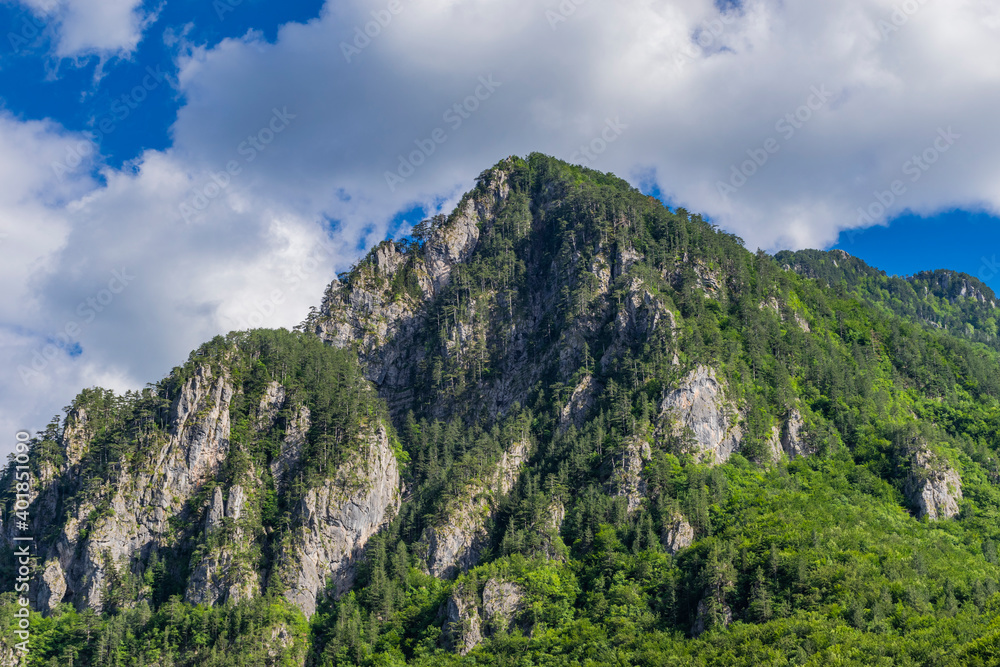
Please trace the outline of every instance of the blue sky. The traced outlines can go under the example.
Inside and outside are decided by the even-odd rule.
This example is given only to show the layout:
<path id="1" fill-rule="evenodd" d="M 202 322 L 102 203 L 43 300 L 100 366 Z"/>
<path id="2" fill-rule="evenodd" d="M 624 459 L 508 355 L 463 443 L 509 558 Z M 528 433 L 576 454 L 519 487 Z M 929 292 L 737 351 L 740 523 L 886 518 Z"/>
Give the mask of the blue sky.
<path id="1" fill-rule="evenodd" d="M 21 118 L 53 118 L 69 131 L 98 131 L 101 119 L 110 118 L 115 122 L 113 132 L 101 133 L 100 150 L 105 163 L 117 168 L 140 155 L 146 149 L 166 149 L 171 145 L 170 129 L 184 100 L 179 91 L 168 83 L 156 87 L 135 107 L 124 121 L 117 119 L 112 104 L 140 85 L 150 68 L 171 77 L 178 73 L 174 60 L 178 48 L 164 44 L 163 34 L 168 31 L 197 44 L 216 44 L 226 38 L 238 38 L 252 31 L 260 32 L 265 40 L 274 41 L 279 26 L 289 22 L 304 22 L 318 16 L 323 3 L 319 1 L 271 2 L 264 0 L 173 0 L 143 4 L 147 11 L 155 13 L 155 20 L 146 29 L 137 49 L 126 57 L 115 55 L 82 57 L 77 61 L 51 57 L 53 35 L 43 27 L 37 34 L 24 24 L 48 26 L 48 22 L 17 3 L 0 4 L 0 25 L 9 26 L 0 53 L 0 87 L 4 108 Z"/>
<path id="2" fill-rule="evenodd" d="M 842 232 L 835 247 L 843 250 L 891 274 L 910 275 L 920 270 L 943 268 L 961 271 L 980 279 L 1000 295 L 1000 225 L 995 217 L 980 213 L 974 214 L 962 211 L 950 211 L 936 216 L 925 218 L 908 215 L 896 219 L 887 227 L 878 226 L 856 231 Z"/>
<path id="3" fill-rule="evenodd" d="M 0 6 L 0 201 L 0 358 L 0 431 L 43 425 L 84 386 L 138 388 L 166 373 L 202 341 L 229 330 L 260 326 L 294 326 L 320 299 L 329 282 L 379 239 L 403 234 L 422 216 L 450 210 L 482 170 L 509 155 L 539 151 L 621 176 L 672 205 L 700 212 L 756 249 L 838 247 L 894 274 L 944 267 L 966 271 L 999 290 L 1000 137 L 994 118 L 1000 96 L 1000 6 L 971 0 L 911 4 L 900 14 L 898 0 L 744 0 L 624 0 L 614 3 L 544 0 L 360 0 L 267 2 L 263 0 L 6 0 Z"/>

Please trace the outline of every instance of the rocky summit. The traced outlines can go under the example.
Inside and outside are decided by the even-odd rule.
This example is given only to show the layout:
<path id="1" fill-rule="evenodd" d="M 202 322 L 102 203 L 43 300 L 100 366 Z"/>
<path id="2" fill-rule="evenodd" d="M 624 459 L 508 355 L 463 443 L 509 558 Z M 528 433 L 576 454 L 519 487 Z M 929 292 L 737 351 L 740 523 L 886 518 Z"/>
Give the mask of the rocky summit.
<path id="1" fill-rule="evenodd" d="M 165 378 L 136 393 L 86 389 L 9 463 L 2 476 L 0 665 L 608 665 L 997 664 L 1000 620 L 1000 377 L 997 297 L 977 278 L 944 270 L 892 277 L 841 251 L 749 252 L 738 238 L 683 209 L 671 210 L 615 177 L 535 154 L 506 159 L 481 174 L 453 212 L 423 221 L 406 238 L 383 241 L 328 287 L 319 304 L 295 330 L 240 331 L 208 341 Z M 20 597 L 30 608 L 31 652 L 16 652 Z M 28 575 L 16 556 L 26 535 L 33 537 Z"/>

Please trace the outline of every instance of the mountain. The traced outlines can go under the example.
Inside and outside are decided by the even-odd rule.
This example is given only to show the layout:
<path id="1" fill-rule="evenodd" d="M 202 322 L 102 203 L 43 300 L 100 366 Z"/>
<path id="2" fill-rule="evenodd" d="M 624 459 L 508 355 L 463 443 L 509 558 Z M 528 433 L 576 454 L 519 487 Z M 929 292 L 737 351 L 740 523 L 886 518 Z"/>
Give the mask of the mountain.
<path id="1" fill-rule="evenodd" d="M 88 388 L 8 465 L 1 480 L 0 587 L 29 583 L 32 642 L 26 665 L 335 665 L 994 664 L 999 653 L 1000 384 L 994 294 L 972 277 L 945 271 L 894 279 L 840 252 L 748 253 L 740 239 L 681 209 L 672 211 L 617 178 L 535 154 L 509 158 L 483 173 L 451 214 L 422 222 L 408 239 L 383 241 L 336 281 L 296 331 L 237 331 L 203 345 L 162 381 L 124 396 Z M 15 594 L 4 594 L 0 664 L 16 664 Z M 19 582 L 17 554 L 23 536 L 34 537 L 35 567 Z"/>
<path id="2" fill-rule="evenodd" d="M 934 328 L 944 328 L 955 335 L 1000 349 L 1000 339 L 997 335 L 998 303 L 994 292 L 978 279 L 967 274 L 947 270 L 925 271 L 906 278 L 890 276 L 841 250 L 828 251 L 805 250 L 796 252 L 781 251 L 774 257 L 786 270 L 790 269 L 806 277 L 816 279 L 832 287 L 845 290 L 883 310 Z"/>

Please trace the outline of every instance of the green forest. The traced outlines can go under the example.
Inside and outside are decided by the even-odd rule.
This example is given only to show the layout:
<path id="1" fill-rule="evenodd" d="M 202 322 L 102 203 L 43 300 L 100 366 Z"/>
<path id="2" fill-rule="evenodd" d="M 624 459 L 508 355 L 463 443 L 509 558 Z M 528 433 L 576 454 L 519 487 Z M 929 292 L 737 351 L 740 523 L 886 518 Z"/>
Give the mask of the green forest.
<path id="1" fill-rule="evenodd" d="M 295 330 L 237 332 L 209 341 L 158 384 L 123 395 L 88 388 L 31 442 L 33 474 L 60 487 L 50 521 L 45 539 L 55 542 L 69 517 L 90 506 L 83 530 L 114 517 L 115 491 L 125 479 L 152 468 L 171 433 L 171 407 L 202 367 L 232 380 L 229 449 L 216 477 L 185 502 L 159 552 L 138 554 L 127 567 L 111 567 L 101 612 L 65 601 L 51 614 L 33 613 L 29 666 L 316 666 L 489 665 L 526 667 L 704 665 L 1000 665 L 1000 343 L 994 294 L 975 278 L 943 271 L 894 278 L 838 252 L 750 252 L 739 239 L 684 209 L 672 210 L 618 178 L 535 154 L 507 160 L 484 173 L 454 213 L 427 220 L 405 239 L 386 241 L 342 275 L 337 290 Z M 357 464 L 356 441 L 383 424 L 405 487 L 399 509 L 363 547 L 350 591 L 324 596 L 310 618 L 288 601 L 276 563 L 306 494 Z M 315 332 L 334 319 L 334 296 L 365 291 L 416 315 L 404 347 L 414 360 L 394 383 L 370 381 L 356 348 L 328 346 Z M 266 575 L 258 596 L 214 605 L 185 603 L 185 588 L 198 560 L 238 534 L 231 525 L 205 537 L 199 522 L 214 490 L 238 484 L 254 488 L 242 532 L 247 566 Z M 694 445 L 695 434 L 672 423 L 663 402 L 698 366 L 714 369 L 742 434 L 738 449 L 722 462 L 705 459 Z M 448 578 L 428 573 L 426 535 L 478 501 L 513 442 L 524 442 L 528 454 L 506 493 L 492 493 L 475 562 Z M 480 226 L 475 251 L 452 268 L 447 285 L 427 297 L 422 259 L 460 219 L 465 204 L 490 201 L 501 171 L 506 194 Z M 912 489 L 931 473 L 914 463 L 925 459 L 960 476 L 962 491 L 953 517 L 921 517 Z M 285 486 L 271 472 L 295 416 L 292 406 L 305 406 L 311 416 L 298 466 Z M 271 429 L 254 428 L 263 395 L 274 381 L 289 394 Z M 793 412 L 801 417 L 808 455 L 790 456 L 774 449 Z M 82 410 L 89 416 L 86 448 L 70 466 L 64 430 Z M 635 506 L 616 484 L 636 446 L 644 447 Z M 15 594 L 6 592 L 0 610 L 0 646 L 14 646 Z M 565 418 L 583 382 L 598 389 L 579 421 Z M 676 550 L 667 538 L 680 516 L 693 530 L 691 542 Z M 0 590 L 14 591 L 14 557 L 0 553 Z M 0 481 L 5 525 L 13 508 L 12 466 Z M 376 259 L 388 243 L 402 259 L 390 274 Z"/>

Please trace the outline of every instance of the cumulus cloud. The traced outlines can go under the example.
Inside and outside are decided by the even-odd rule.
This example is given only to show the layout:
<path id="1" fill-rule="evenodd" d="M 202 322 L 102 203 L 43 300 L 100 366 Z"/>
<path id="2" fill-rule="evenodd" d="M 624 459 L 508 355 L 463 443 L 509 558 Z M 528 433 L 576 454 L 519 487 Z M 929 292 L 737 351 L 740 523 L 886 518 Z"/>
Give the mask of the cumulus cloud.
<path id="1" fill-rule="evenodd" d="M 926 214 L 952 207 L 1000 211 L 1000 137 L 992 117 L 1000 95 L 1000 9 L 985 0 L 849 0 L 713 2 L 709 0 L 427 0 L 344 0 L 328 4 L 313 22 L 285 25 L 272 43 L 253 33 L 213 45 L 186 45 L 178 61 L 182 99 L 169 150 L 147 152 L 124 170 L 104 170 L 101 185 L 71 179 L 50 190 L 47 166 L 72 142 L 55 128 L 8 119 L 0 123 L 0 142 L 21 141 L 41 157 L 27 168 L 0 163 L 15 180 L 0 192 L 1 210 L 48 226 L 20 258 L 33 269 L 10 277 L 18 294 L 5 302 L 7 365 L 12 371 L 78 319 L 82 332 L 39 375 L 22 382 L 15 372 L 1 389 L 5 405 L 46 415 L 83 385 L 101 382 L 130 388 L 158 378 L 202 340 L 235 327 L 294 325 L 320 298 L 324 285 L 368 244 L 383 238 L 395 214 L 416 205 L 448 207 L 484 168 L 509 155 L 540 151 L 657 186 L 674 204 L 707 214 L 755 248 L 825 246 L 843 229 L 883 222 L 907 210 Z M 109 291 L 115 270 L 134 276 L 119 294 Z M 127 48 L 132 23 L 118 22 L 114 41 Z M 115 16 L 133 15 L 139 5 L 123 3 Z M 67 49 L 97 48 L 82 37 Z M 81 303 L 103 298 L 102 311 Z"/>
<path id="2" fill-rule="evenodd" d="M 4 294 L 1 354 L 6 372 L 0 385 L 0 427 L 7 433 L 42 426 L 84 386 L 103 386 L 122 391 L 140 387 L 163 376 L 201 342 L 226 331 L 264 326 L 294 326 L 317 303 L 335 271 L 354 256 L 356 243 L 335 243 L 326 220 L 316 216 L 309 218 L 269 196 L 258 196 L 235 178 L 217 191 L 209 219 L 187 223 L 179 206 L 216 174 L 201 172 L 168 153 L 150 151 L 126 171 L 104 170 L 100 186 L 83 175 L 76 181 L 51 165 L 64 163 L 66 154 L 79 150 L 82 137 L 62 136 L 53 127 L 26 125 L 7 119 L 0 131 L 0 176 L 7 177 L 0 202 L 0 214 L 5 222 L 3 244 L 5 281 L 17 289 Z M 66 195 L 39 202 L 41 191 L 51 197 L 61 187 Z M 18 154 L 33 157 L 32 164 L 13 158 Z"/>
<path id="3" fill-rule="evenodd" d="M 73 57 L 95 54 L 105 56 L 127 56 L 133 52 L 141 39 L 143 31 L 154 17 L 142 9 L 143 0 L 21 0 L 35 15 L 47 23 L 54 36 L 55 52 L 58 57 Z"/>
<path id="4" fill-rule="evenodd" d="M 998 8 L 984 1 L 819 0 L 809 3 L 749 0 L 723 12 L 710 0 L 628 0 L 618 3 L 467 0 L 401 4 L 394 14 L 383 1 L 331 3 L 319 21 L 284 27 L 274 45 L 251 36 L 190 53 L 180 71 L 189 99 L 174 129 L 178 143 L 193 161 L 206 161 L 240 143 L 276 105 L 296 112 L 295 128 L 271 150 L 261 182 L 281 195 L 336 214 L 344 209 L 343 192 L 359 219 L 379 220 L 402 206 L 468 184 L 479 169 L 506 155 L 537 150 L 627 176 L 650 173 L 673 202 L 708 214 L 755 245 L 767 248 L 817 246 L 831 243 L 841 229 L 884 221 L 908 209 L 923 214 L 958 205 L 996 211 L 1000 202 L 996 155 L 1000 145 L 992 116 L 1000 89 Z M 437 127 L 445 138 L 404 181 L 387 188 L 385 172 L 408 173 L 408 156 L 422 147 Z M 481 76 L 501 83 L 488 99 L 474 100 Z M 447 110 L 466 101 L 474 111 L 446 117 Z M 623 130 L 602 138 L 609 120 Z"/>

